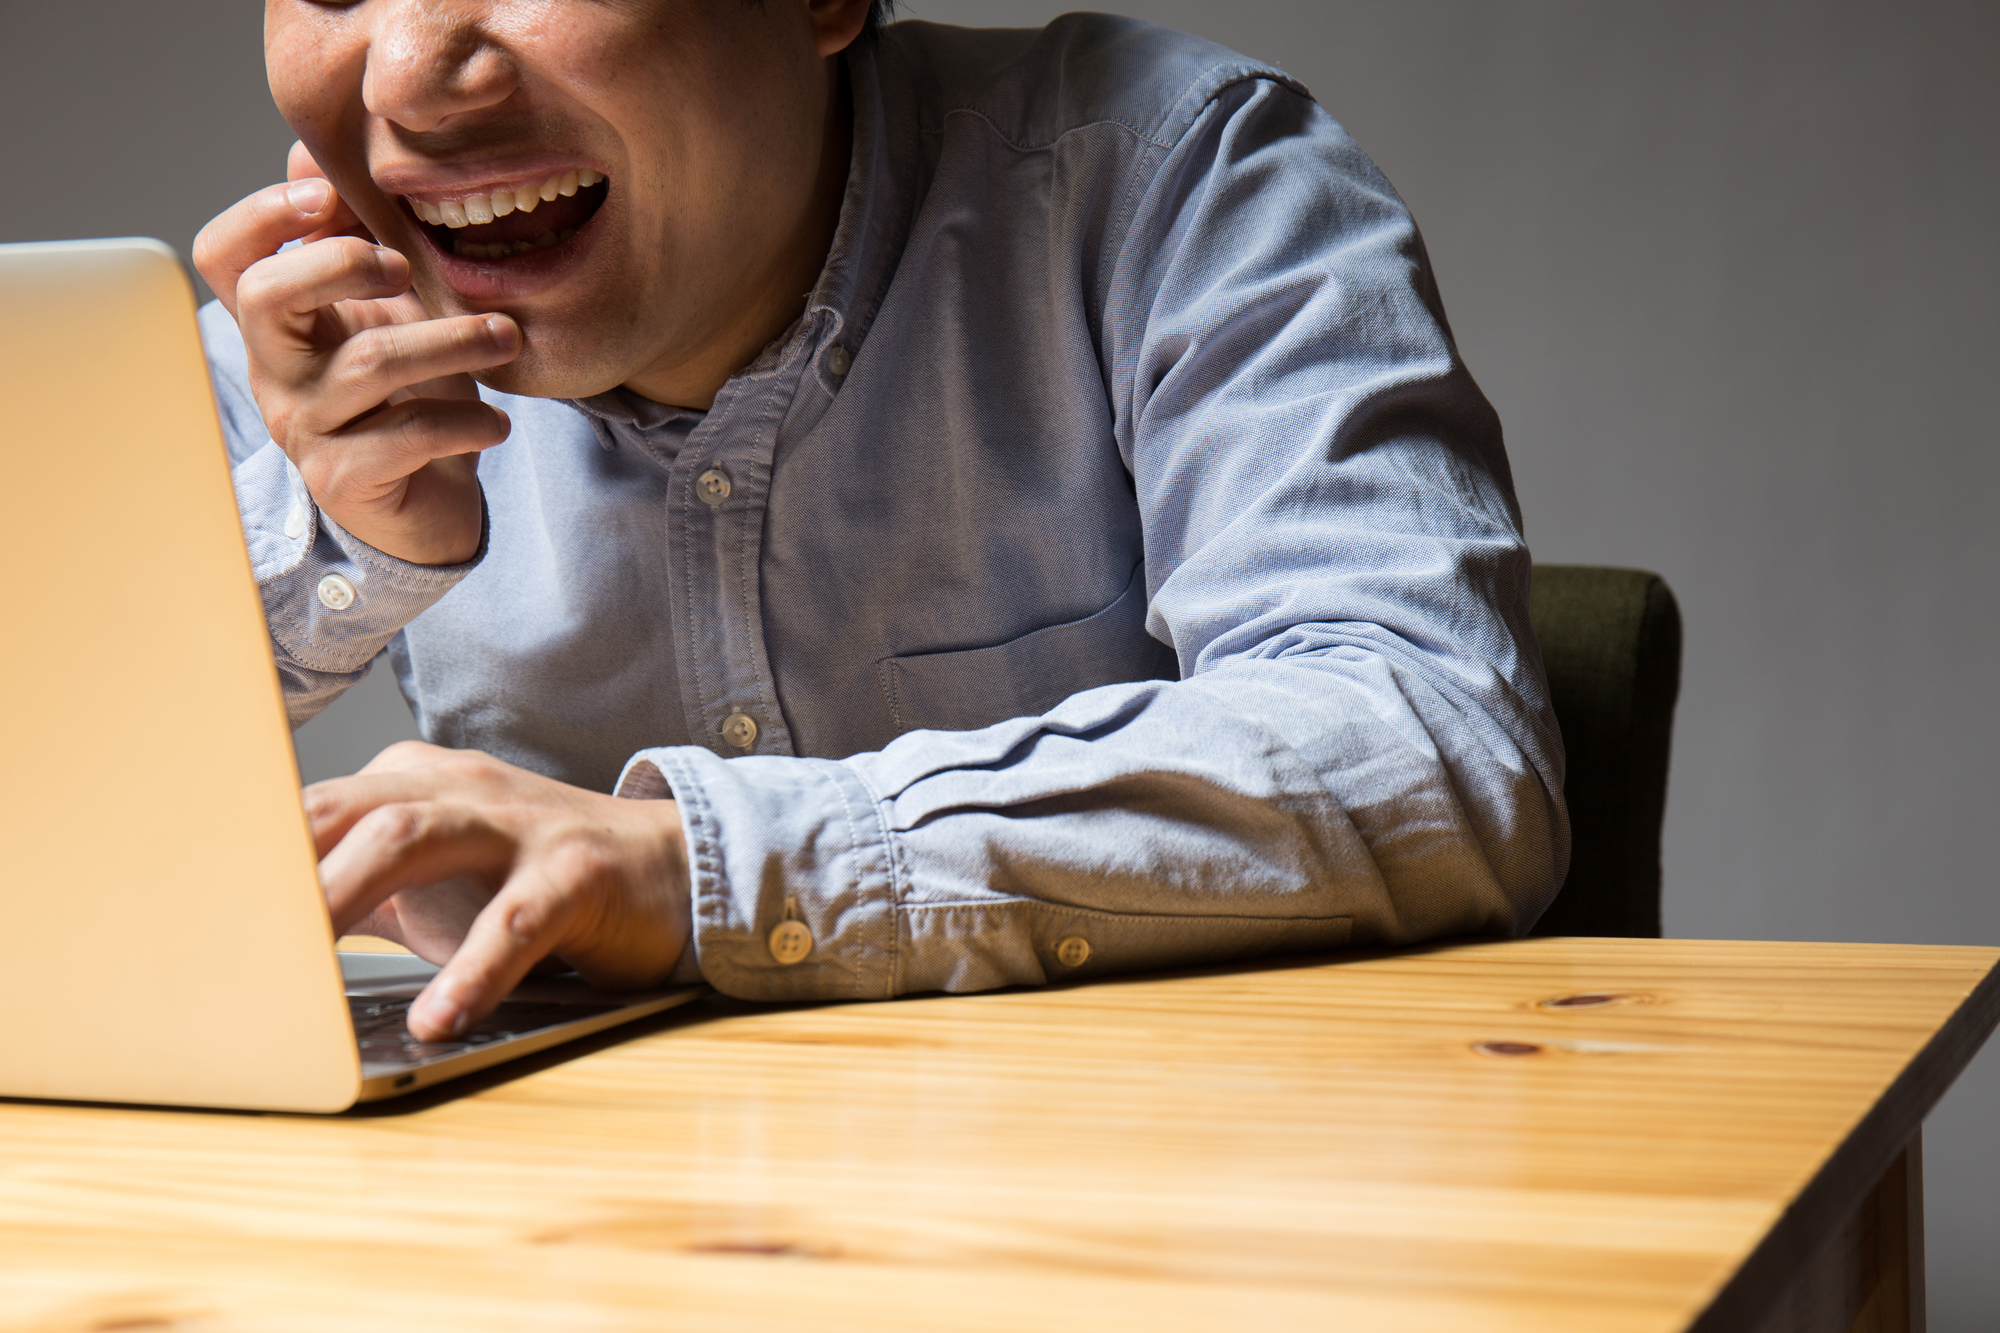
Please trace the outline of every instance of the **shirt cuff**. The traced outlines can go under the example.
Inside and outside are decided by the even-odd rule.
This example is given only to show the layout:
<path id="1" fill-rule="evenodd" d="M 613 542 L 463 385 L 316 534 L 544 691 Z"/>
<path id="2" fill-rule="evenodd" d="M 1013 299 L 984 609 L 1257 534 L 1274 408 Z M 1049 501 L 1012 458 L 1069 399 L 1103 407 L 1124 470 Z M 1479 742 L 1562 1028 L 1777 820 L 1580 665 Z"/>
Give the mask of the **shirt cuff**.
<path id="1" fill-rule="evenodd" d="M 449 566 L 421 566 L 397 559 L 356 538 L 318 510 L 297 471 L 273 443 L 234 468 L 233 479 L 254 574 L 259 585 L 273 642 L 293 661 L 311 670 L 336 673 L 359 672 L 402 627 L 439 599 L 481 562 L 488 547 L 488 524 L 482 492 L 482 529 L 478 549 L 467 563 Z"/>
<path id="2" fill-rule="evenodd" d="M 649 761 L 641 759 L 628 762 L 612 792 L 620 799 L 674 800 L 673 790 L 657 767 Z M 677 963 L 664 984 L 679 986 L 706 984 L 706 979 L 701 971 L 694 932 L 690 930 L 689 938 Z"/>
<path id="3" fill-rule="evenodd" d="M 886 998 L 896 993 L 897 935 L 894 849 L 875 802 L 852 769 L 833 760 L 756 756 L 725 760 L 697 746 L 646 749 L 630 759 L 615 789 L 620 796 L 667 795 L 676 799 L 686 838 L 693 911 L 693 943 L 700 976 L 725 995 L 760 1001 Z"/>

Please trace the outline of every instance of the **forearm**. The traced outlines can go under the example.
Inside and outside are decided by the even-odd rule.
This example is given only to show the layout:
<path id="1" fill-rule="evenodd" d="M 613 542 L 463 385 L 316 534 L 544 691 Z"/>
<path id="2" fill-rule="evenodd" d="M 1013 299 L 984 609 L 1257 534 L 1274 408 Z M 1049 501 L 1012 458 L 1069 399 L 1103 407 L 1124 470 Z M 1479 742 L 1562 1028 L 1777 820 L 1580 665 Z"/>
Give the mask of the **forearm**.
<path id="1" fill-rule="evenodd" d="M 753 999 L 870 998 L 923 990 L 969 990 L 1281 951 L 1510 931 L 1532 919 L 1560 880 L 1568 839 L 1548 760 L 1507 739 L 1510 729 L 1450 695 L 1352 627 L 1301 626 L 1286 657 L 1240 661 L 1182 682 L 1142 682 L 1087 691 L 1047 714 L 967 733 L 914 732 L 878 753 L 846 760 L 720 759 L 689 748 L 644 753 L 622 786 L 638 795 L 655 765 L 680 800 L 686 825 L 701 970 L 721 990 Z M 814 936 L 813 953 L 790 967 L 773 958 L 767 939 L 789 908 Z"/>

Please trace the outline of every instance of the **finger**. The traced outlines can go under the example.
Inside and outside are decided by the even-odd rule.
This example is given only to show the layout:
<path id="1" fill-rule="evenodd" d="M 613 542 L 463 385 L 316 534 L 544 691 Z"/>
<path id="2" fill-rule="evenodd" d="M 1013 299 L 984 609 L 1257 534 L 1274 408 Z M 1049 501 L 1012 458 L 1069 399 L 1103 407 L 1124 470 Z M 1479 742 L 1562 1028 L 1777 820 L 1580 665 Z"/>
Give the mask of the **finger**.
<path id="1" fill-rule="evenodd" d="M 262 260 L 238 276 L 235 292 L 239 325 L 252 358 L 286 375 L 285 361 L 322 353 L 320 311 L 341 301 L 381 300 L 397 296 L 410 289 L 409 261 L 398 252 L 344 235 L 316 242 Z"/>
<path id="2" fill-rule="evenodd" d="M 380 770 L 381 756 L 356 775 L 314 783 L 303 790 L 302 801 L 315 838 L 317 855 L 323 858 L 366 816 L 382 806 L 423 803 L 451 798 L 456 784 L 440 773 L 423 768 Z"/>
<path id="3" fill-rule="evenodd" d="M 375 238 L 343 200 L 337 200 L 333 216 L 328 223 L 304 239 L 308 242 L 334 235 L 352 235 L 374 244 Z M 288 152 L 287 169 L 287 181 L 293 181 L 312 178 L 330 179 L 302 143 L 296 140 Z"/>
<path id="4" fill-rule="evenodd" d="M 373 809 L 384 804 L 432 799 L 443 793 L 439 784 L 406 782 L 390 785 L 368 780 L 381 775 L 372 771 L 382 758 L 379 754 L 376 760 L 353 776 L 325 780 L 305 786 L 301 794 L 302 804 L 315 840 L 317 856 L 324 858 L 357 822 Z"/>
<path id="5" fill-rule="evenodd" d="M 410 385 L 505 364 L 517 355 L 522 344 L 519 326 L 505 314 L 485 314 L 380 326 L 357 331 L 326 358 L 322 380 L 291 423 L 313 434 L 328 435 L 349 426 Z M 453 402 L 451 420 L 468 421 L 478 418 L 476 399 L 424 399 L 398 403 L 382 410 L 381 428 L 403 429 L 392 413 L 415 402 L 434 403 Z"/>
<path id="6" fill-rule="evenodd" d="M 492 890 L 478 882 L 461 877 L 438 884 L 401 892 L 383 903 L 349 927 L 346 934 L 391 940 L 426 961 L 442 968 L 458 950 L 477 916 L 492 899 Z M 550 955 L 530 969 L 530 975 L 556 974 L 570 970 L 569 963 Z"/>
<path id="7" fill-rule="evenodd" d="M 447 800 L 483 789 L 489 773 L 504 772 L 505 766 L 478 751 L 455 750 L 417 740 L 404 740 L 384 748 L 355 775 L 316 782 L 302 789 L 302 802 L 316 841 L 316 856 L 325 857 L 358 820 L 377 807 L 390 804 Z"/>
<path id="8" fill-rule="evenodd" d="M 392 897 L 346 928 L 345 934 L 389 940 L 406 948 L 410 947 L 403 935 L 403 928 L 397 911 L 396 900 Z"/>
<path id="9" fill-rule="evenodd" d="M 512 425 L 503 410 L 477 401 L 424 399 L 402 402 L 341 432 L 326 444 L 293 455 L 308 489 L 322 507 L 350 524 L 362 521 L 393 533 L 431 524 L 438 499 L 470 486 L 477 460 L 467 457 L 505 441 Z"/>
<path id="10" fill-rule="evenodd" d="M 513 842 L 462 804 L 430 801 L 382 803 L 361 817 L 320 861 L 320 879 L 336 933 L 343 932 L 398 892 L 466 875 L 493 880 L 505 872 L 513 854 Z"/>
<path id="11" fill-rule="evenodd" d="M 342 217 L 352 218 L 329 183 L 319 178 L 308 178 L 267 187 L 251 194 L 210 221 L 197 235 L 192 252 L 195 266 L 232 316 L 238 315 L 237 288 L 242 275 L 255 264 L 274 255 L 284 244 L 337 225 Z"/>
<path id="12" fill-rule="evenodd" d="M 389 402 L 393 403 L 408 398 L 475 399 L 479 397 L 479 383 L 469 375 L 458 375 L 439 378 L 411 385 L 391 396 Z"/>
<path id="13" fill-rule="evenodd" d="M 575 908 L 575 897 L 551 879 L 536 865 L 523 866 L 478 916 L 456 953 L 411 1005 L 407 1022 L 412 1035 L 421 1040 L 442 1040 L 456 1036 L 491 1011 L 561 942 Z"/>
<path id="14" fill-rule="evenodd" d="M 370 775 L 392 772 L 409 772 L 433 767 L 452 756 L 464 753 L 420 740 L 402 740 L 381 749 L 357 774 Z"/>
<path id="15" fill-rule="evenodd" d="M 296 139 L 287 152 L 287 181 L 293 181 L 311 177 L 326 178 L 326 173 L 318 164 L 302 141 Z"/>
<path id="16" fill-rule="evenodd" d="M 360 930 L 368 924 L 389 917 L 398 933 L 395 938 L 417 955 L 439 967 L 448 962 L 462 944 L 476 917 L 494 897 L 492 882 L 460 876 L 434 884 L 405 889 L 384 902 L 352 929 Z"/>

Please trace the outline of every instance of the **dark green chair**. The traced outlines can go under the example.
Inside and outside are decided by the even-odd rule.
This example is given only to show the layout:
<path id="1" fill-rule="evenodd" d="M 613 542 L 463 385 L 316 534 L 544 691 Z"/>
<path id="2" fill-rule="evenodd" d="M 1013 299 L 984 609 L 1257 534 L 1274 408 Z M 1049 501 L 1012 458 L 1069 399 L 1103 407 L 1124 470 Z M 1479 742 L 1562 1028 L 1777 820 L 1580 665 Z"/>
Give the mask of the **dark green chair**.
<path id="1" fill-rule="evenodd" d="M 1529 612 L 1540 645 L 1567 758 L 1565 795 L 1572 825 L 1572 859 L 1563 887 L 1531 934 L 1657 937 L 1661 932 L 1660 846 L 1673 715 L 1679 683 L 1682 625 L 1674 596 L 1660 576 L 1642 571 L 1588 566 L 1536 565 Z"/>

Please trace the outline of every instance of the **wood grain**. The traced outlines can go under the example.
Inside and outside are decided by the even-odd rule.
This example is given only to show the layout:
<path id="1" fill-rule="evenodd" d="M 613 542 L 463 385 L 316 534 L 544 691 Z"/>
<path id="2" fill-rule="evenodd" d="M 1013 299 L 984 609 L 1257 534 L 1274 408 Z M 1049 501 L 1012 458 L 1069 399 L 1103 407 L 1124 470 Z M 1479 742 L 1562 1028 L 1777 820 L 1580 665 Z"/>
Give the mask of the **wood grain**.
<path id="1" fill-rule="evenodd" d="M 766 1010 L 715 999 L 571 1058 L 401 1106 L 329 1119 L 0 1103 L 0 1329 L 55 1333 L 120 1330 L 1348 1329 L 1626 1333 L 1757 1325 L 1777 1291 L 1702 1317 L 1787 1230 L 1812 1253 L 1842 1228 L 1837 1202 L 1873 1153 L 1848 1150 L 1858 1134 L 1899 1134 L 1879 1173 L 1992 1026 L 2000 1003 L 1996 949 L 1539 938 L 978 996 Z M 1828 1203 L 1812 1216 L 1792 1207 L 1818 1188 Z"/>

